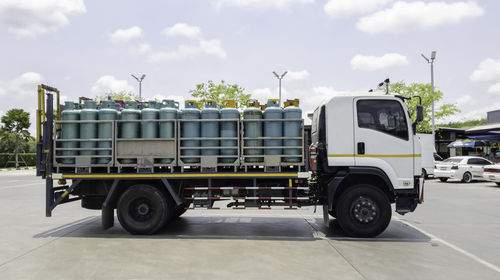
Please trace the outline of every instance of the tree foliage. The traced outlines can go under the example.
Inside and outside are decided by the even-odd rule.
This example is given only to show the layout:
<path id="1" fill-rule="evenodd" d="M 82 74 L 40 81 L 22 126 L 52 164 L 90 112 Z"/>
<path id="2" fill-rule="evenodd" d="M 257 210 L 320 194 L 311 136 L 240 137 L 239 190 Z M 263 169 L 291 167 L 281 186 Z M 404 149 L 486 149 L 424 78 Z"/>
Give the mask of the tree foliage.
<path id="1" fill-rule="evenodd" d="M 440 120 L 448 116 L 450 116 L 460 111 L 455 104 L 450 104 L 448 103 L 437 105 L 437 102 L 443 98 L 443 91 L 435 90 L 433 98 L 430 84 L 412 83 L 408 85 L 405 82 L 401 81 L 390 85 L 390 90 L 392 93 L 400 95 L 404 97 L 420 96 L 422 100 L 422 105 L 424 109 L 424 121 L 418 124 L 417 129 L 418 132 L 431 132 L 432 128 L 432 100 L 434 98 L 435 110 L 435 120 L 436 124 Z M 415 109 L 419 102 L 419 98 L 414 98 L 407 101 L 409 111 L 414 121 L 416 117 Z"/>
<path id="2" fill-rule="evenodd" d="M 483 118 L 484 119 L 475 120 L 471 120 L 460 122 L 450 122 L 446 124 L 440 124 L 437 126 L 441 127 L 460 128 L 471 127 L 476 126 L 483 125 L 487 124 L 487 119 Z"/>
<path id="3" fill-rule="evenodd" d="M 215 84 L 212 80 L 205 83 L 197 84 L 195 89 L 188 92 L 194 97 L 198 99 L 202 102 L 208 100 L 216 100 L 217 104 L 221 104 L 223 100 L 228 99 L 233 99 L 237 101 L 240 107 L 244 106 L 251 96 L 251 94 L 246 94 L 245 89 L 240 86 L 236 84 L 226 84 L 223 79 L 219 84 Z"/>
<path id="4" fill-rule="evenodd" d="M 108 97 L 111 97 L 111 99 L 116 100 L 121 100 L 125 101 L 134 100 L 139 100 L 139 96 L 129 91 L 120 91 L 118 92 L 108 92 L 101 96 L 97 96 L 95 99 L 95 101 L 99 102 L 104 100 L 108 100 Z"/>
<path id="5" fill-rule="evenodd" d="M 0 148 L 3 152 L 12 152 L 15 154 L 16 162 L 16 168 L 18 165 L 17 161 L 18 159 L 17 155 L 23 151 L 29 150 L 29 142 L 33 140 L 28 130 L 31 124 L 29 118 L 29 113 L 24 111 L 23 109 L 10 109 L 1 119 L 2 126 L 0 130 L 0 137 L 1 141 Z"/>

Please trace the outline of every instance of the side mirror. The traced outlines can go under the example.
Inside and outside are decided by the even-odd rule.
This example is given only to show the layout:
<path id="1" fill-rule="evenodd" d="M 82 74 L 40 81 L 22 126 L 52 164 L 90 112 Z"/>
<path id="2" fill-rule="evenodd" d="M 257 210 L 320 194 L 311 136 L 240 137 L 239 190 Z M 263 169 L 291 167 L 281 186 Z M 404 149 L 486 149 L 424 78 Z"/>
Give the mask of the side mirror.
<path id="1" fill-rule="evenodd" d="M 424 110 L 422 105 L 417 105 L 416 108 L 416 122 L 422 122 L 424 119 Z"/>

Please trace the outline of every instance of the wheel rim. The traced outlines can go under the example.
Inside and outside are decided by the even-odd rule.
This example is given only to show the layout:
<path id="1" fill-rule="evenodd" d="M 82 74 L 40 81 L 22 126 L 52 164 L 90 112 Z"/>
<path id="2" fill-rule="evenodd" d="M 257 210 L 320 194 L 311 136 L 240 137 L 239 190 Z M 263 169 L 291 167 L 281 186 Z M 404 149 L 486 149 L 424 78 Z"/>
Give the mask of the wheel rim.
<path id="1" fill-rule="evenodd" d="M 466 182 L 470 182 L 471 178 L 471 175 L 469 173 L 465 173 L 464 176 L 464 181 Z"/>
<path id="2" fill-rule="evenodd" d="M 370 197 L 361 196 L 354 200 L 351 206 L 351 218 L 355 221 L 359 223 L 366 224 L 372 223 L 378 220 L 380 214 L 380 210 L 377 204 Z"/>
<path id="3" fill-rule="evenodd" d="M 152 203 L 149 199 L 143 198 L 138 198 L 131 201 L 131 202 L 129 206 L 129 213 L 132 218 L 136 221 L 141 222 L 148 221 L 154 216 L 155 210 Z"/>

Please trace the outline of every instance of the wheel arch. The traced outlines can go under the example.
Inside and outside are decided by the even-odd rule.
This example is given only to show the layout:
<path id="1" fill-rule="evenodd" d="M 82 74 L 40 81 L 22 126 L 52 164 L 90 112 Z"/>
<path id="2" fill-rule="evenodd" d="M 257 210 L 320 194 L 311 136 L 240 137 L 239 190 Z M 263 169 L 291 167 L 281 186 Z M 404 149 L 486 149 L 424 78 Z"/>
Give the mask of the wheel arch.
<path id="1" fill-rule="evenodd" d="M 328 209 L 331 214 L 335 217 L 335 209 L 334 205 L 336 205 L 340 196 L 351 186 L 359 184 L 368 184 L 376 187 L 385 193 L 391 203 L 395 203 L 395 198 L 394 187 L 386 174 L 380 169 L 372 167 L 349 167 L 342 177 L 334 177 L 329 181 L 326 192 Z"/>

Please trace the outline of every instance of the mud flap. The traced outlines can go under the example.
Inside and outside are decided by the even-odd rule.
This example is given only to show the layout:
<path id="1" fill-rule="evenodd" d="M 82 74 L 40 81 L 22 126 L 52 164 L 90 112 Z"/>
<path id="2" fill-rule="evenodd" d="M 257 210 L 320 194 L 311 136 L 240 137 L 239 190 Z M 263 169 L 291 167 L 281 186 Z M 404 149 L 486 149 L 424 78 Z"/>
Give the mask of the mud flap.
<path id="1" fill-rule="evenodd" d="M 328 206 L 327 204 L 323 204 L 322 209 L 323 207 L 323 220 L 325 227 L 329 228 L 330 224 L 330 216 L 328 212 Z"/>

